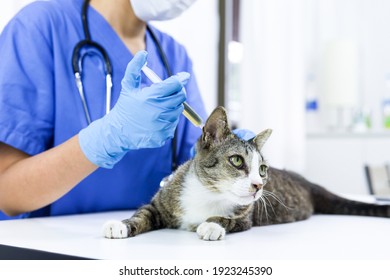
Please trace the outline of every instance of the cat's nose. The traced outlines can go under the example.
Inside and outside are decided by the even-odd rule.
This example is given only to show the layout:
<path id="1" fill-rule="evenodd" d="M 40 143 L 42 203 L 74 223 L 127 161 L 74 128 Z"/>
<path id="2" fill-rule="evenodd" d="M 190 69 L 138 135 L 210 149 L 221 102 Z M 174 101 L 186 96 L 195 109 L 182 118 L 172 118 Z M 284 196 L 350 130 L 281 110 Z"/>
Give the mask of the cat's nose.
<path id="1" fill-rule="evenodd" d="M 252 187 L 256 190 L 256 192 L 260 190 L 261 188 L 262 190 L 263 184 L 258 184 L 260 183 L 255 184 L 257 183 L 252 183 Z"/>

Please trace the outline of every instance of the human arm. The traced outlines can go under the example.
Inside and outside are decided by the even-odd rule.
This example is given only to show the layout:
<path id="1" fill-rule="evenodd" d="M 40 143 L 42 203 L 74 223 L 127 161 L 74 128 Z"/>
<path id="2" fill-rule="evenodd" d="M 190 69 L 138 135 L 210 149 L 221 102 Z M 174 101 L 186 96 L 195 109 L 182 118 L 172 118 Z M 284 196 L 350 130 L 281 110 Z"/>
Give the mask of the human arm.
<path id="1" fill-rule="evenodd" d="M 53 79 L 54 63 L 52 55 L 53 51 L 53 46 L 49 38 L 50 20 L 55 18 L 49 3 L 42 4 L 36 3 L 25 8 L 5 27 L 0 36 L 0 52 L 2 56 L 0 68 L 0 209 L 10 215 L 31 211 L 46 205 L 69 190 L 69 182 L 77 182 L 71 171 L 64 164 L 57 166 L 67 157 L 71 157 L 75 163 L 79 158 L 74 154 L 75 148 L 69 149 L 68 143 L 64 143 L 65 149 L 61 146 L 51 151 L 54 127 L 53 98 L 55 89 Z M 66 176 L 58 177 L 60 172 L 66 172 Z M 59 186 L 53 187 L 53 182 L 61 182 Z M 84 170 L 80 168 L 77 172 Z"/>
<path id="2" fill-rule="evenodd" d="M 121 94 L 112 111 L 104 117 L 94 122 L 80 132 L 78 136 L 72 138 L 59 146 L 31 157 L 9 146 L 2 144 L 0 167 L 0 208 L 8 214 L 13 215 L 38 209 L 56 200 L 68 192 L 79 182 L 95 170 L 98 166 L 111 168 L 131 149 L 160 147 L 168 139 L 172 137 L 179 117 L 183 109 L 182 104 L 185 99 L 183 87 L 188 76 L 186 73 L 169 78 L 164 81 L 141 90 L 139 86 L 141 68 L 146 62 L 146 52 L 141 52 L 135 56 L 129 64 L 123 81 Z"/>
<path id="3" fill-rule="evenodd" d="M 70 72 L 70 66 L 67 62 L 67 54 L 62 55 L 64 49 L 70 52 L 73 45 L 71 41 L 68 48 L 65 39 L 57 38 L 58 43 L 64 41 L 60 48 L 54 44 L 52 39 L 56 33 L 51 22 L 58 18 L 54 15 L 50 16 L 49 2 L 37 2 L 35 6 L 41 13 L 32 13 L 34 9 L 24 10 L 23 14 L 19 16 L 9 24 L 0 37 L 0 52 L 4 55 L 0 69 L 0 141 L 5 143 L 33 157 L 43 155 L 54 146 L 59 145 L 77 133 L 83 124 L 83 119 L 78 118 L 81 112 L 77 97 L 76 86 Z M 24 211 L 33 207 L 23 207 L 23 201 L 14 202 L 13 198 L 7 197 L 11 202 L 3 207 L 21 207 Z M 112 197 L 103 197 L 95 201 L 98 206 L 108 201 L 113 201 Z M 2 195 L 6 193 L 12 193 L 12 184 L 4 184 L 7 190 L 1 189 Z M 119 151 L 122 155 L 130 148 L 135 147 L 117 145 Z M 41 174 L 37 174 L 37 178 L 43 181 L 37 185 L 42 186 L 46 178 Z M 49 170 L 43 167 L 38 170 L 51 174 L 50 168 L 55 165 L 48 165 Z M 88 87 L 89 93 L 99 95 L 101 91 L 93 92 L 94 87 Z M 123 138 L 132 138 L 136 135 L 130 131 Z M 112 136 L 111 132 L 107 135 L 101 135 L 102 140 Z M 88 199 L 81 196 L 79 200 L 81 204 Z M 183 87 L 180 83 L 171 79 L 176 86 Z M 142 114 L 137 117 L 146 124 Z M 115 82 L 114 88 L 120 88 L 120 84 Z M 45 206 L 39 203 L 35 208 Z M 45 158 L 37 163 L 46 162 Z M 12 164 L 17 162 L 11 159 Z M 37 192 L 32 192 L 33 197 Z M 0 161 L 4 160 L 0 155 Z M 49 188 L 49 191 L 57 191 Z M 160 86 L 156 84 L 155 89 Z M 153 109 L 148 112 L 155 112 Z M 68 114 L 73 116 L 67 117 Z M 4 208 L 0 205 L 0 209 Z"/>
<path id="4" fill-rule="evenodd" d="M 4 143 L 0 143 L 0 209 L 8 215 L 12 216 L 38 209 L 55 201 L 73 188 L 79 182 L 98 168 L 87 159 L 81 150 L 78 141 L 78 136 L 75 136 L 62 144 L 39 154 L 35 156 L 31 156 Z"/>

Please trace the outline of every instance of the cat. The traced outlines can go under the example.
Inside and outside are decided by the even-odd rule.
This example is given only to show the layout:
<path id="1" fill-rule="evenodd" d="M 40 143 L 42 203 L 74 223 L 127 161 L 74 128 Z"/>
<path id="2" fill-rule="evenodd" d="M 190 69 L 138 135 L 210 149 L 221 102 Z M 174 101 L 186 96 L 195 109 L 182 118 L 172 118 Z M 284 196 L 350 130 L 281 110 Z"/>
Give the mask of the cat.
<path id="1" fill-rule="evenodd" d="M 230 131 L 225 108 L 217 107 L 208 118 L 196 146 L 196 154 L 194 158 L 181 165 L 173 175 L 168 184 L 159 190 L 152 199 L 150 204 L 142 206 L 131 218 L 121 221 L 109 221 L 103 227 L 103 235 L 107 238 L 123 238 L 132 237 L 145 232 L 165 228 L 183 229 L 196 232 L 200 239 L 213 241 L 224 239 L 227 233 L 247 230 L 254 226 L 260 226 L 292 222 L 307 219 L 314 213 L 377 216 L 382 217 L 390 217 L 390 205 L 379 205 L 353 201 L 340 197 L 309 181 L 296 173 L 269 167 L 261 152 L 263 146 L 271 134 L 271 129 L 265 130 L 248 141 L 242 140 Z"/>

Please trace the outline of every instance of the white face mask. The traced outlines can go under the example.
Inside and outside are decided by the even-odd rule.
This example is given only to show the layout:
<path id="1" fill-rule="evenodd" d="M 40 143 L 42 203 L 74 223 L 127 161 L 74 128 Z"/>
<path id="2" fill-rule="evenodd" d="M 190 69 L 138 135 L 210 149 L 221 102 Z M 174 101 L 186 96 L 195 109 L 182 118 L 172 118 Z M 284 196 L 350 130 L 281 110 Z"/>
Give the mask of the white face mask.
<path id="1" fill-rule="evenodd" d="M 167 20 L 175 18 L 182 14 L 185 10 L 189 8 L 196 0 L 130 0 L 133 9 L 136 16 L 140 19 L 146 22 L 153 20 Z"/>

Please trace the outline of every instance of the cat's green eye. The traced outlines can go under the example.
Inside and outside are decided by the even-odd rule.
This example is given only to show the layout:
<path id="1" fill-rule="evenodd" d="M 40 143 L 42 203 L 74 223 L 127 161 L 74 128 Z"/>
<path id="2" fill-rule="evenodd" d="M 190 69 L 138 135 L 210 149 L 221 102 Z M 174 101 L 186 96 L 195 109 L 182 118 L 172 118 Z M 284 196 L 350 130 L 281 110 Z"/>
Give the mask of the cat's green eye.
<path id="1" fill-rule="evenodd" d="M 261 177 L 262 177 L 266 176 L 268 168 L 269 167 L 265 164 L 261 164 L 259 168 L 259 173 Z"/>
<path id="2" fill-rule="evenodd" d="M 239 169 L 243 167 L 244 165 L 244 160 L 241 156 L 237 155 L 234 155 L 229 158 L 229 162 L 235 167 Z"/>

